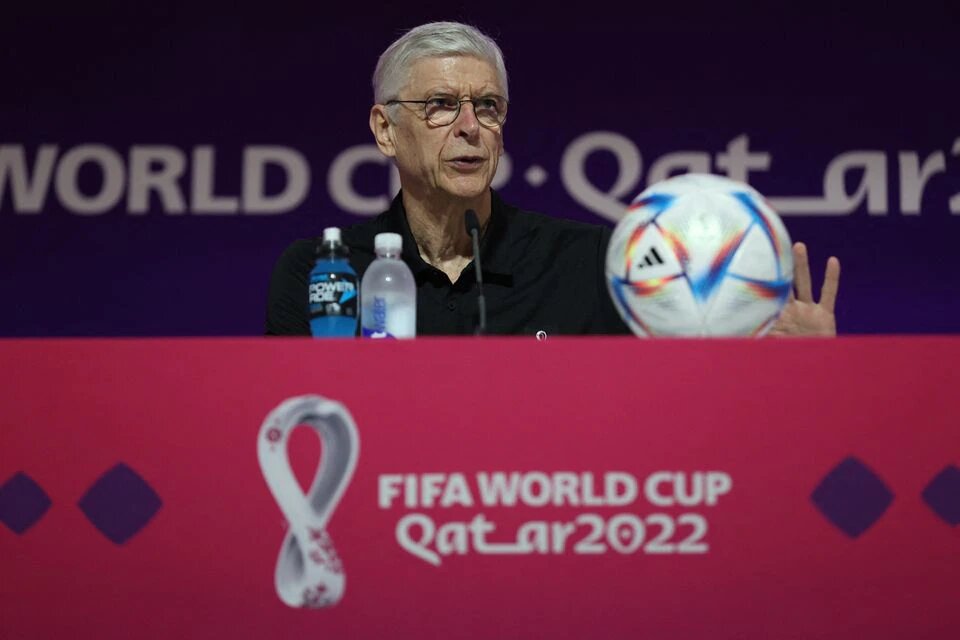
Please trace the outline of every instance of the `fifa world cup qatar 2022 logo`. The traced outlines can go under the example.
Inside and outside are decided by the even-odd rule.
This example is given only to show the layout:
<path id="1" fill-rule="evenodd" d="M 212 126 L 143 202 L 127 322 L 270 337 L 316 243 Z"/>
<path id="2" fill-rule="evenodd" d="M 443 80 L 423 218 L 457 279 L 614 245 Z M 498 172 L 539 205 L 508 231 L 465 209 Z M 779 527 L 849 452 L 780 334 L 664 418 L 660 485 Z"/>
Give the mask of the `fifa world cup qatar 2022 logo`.
<path id="1" fill-rule="evenodd" d="M 275 589 L 280 600 L 290 607 L 320 608 L 334 605 L 342 598 L 345 588 L 346 577 L 342 563 L 326 530 L 327 525 L 352 476 L 359 453 L 359 439 L 353 418 L 344 405 L 317 395 L 307 395 L 287 399 L 274 409 L 263 422 L 258 437 L 258 456 L 260 467 L 269 488 L 289 524 L 279 552 L 275 572 Z M 287 449 L 288 438 L 297 425 L 309 426 L 319 435 L 322 445 L 320 462 L 307 495 L 301 491 L 290 465 Z"/>

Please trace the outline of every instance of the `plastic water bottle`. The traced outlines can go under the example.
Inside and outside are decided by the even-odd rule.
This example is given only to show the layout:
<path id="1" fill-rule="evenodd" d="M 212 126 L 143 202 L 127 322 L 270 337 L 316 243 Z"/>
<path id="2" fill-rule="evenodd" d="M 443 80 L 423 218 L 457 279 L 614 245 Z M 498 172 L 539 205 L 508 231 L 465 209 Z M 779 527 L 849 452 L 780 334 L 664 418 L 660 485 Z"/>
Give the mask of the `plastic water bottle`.
<path id="1" fill-rule="evenodd" d="M 416 334 L 416 287 L 413 275 L 408 266 L 401 259 L 402 237 L 395 233 L 380 233 L 375 236 L 375 249 L 377 257 L 366 270 L 361 285 L 361 314 L 362 336 L 374 338 L 414 338 Z"/>
<path id="2" fill-rule="evenodd" d="M 355 337 L 358 320 L 358 278 L 348 259 L 349 253 L 347 247 L 342 244 L 340 228 L 335 227 L 324 228 L 322 245 L 319 249 L 315 265 L 310 274 L 309 281 L 309 311 L 311 332 L 314 337 Z"/>

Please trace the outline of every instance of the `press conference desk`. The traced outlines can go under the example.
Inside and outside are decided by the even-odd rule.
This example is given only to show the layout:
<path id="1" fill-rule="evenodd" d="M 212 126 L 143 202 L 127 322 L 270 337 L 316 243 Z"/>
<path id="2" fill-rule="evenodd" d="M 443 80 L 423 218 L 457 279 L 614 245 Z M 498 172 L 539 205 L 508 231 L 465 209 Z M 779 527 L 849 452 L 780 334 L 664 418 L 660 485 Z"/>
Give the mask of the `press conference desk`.
<path id="1" fill-rule="evenodd" d="M 0 637 L 7 638 L 487 638 L 956 637 L 960 634 L 960 396 L 955 368 L 960 359 L 960 338 L 644 342 L 627 338 L 551 339 L 540 343 L 529 339 L 420 339 L 412 342 L 237 339 L 1 341 L 0 512 Z"/>

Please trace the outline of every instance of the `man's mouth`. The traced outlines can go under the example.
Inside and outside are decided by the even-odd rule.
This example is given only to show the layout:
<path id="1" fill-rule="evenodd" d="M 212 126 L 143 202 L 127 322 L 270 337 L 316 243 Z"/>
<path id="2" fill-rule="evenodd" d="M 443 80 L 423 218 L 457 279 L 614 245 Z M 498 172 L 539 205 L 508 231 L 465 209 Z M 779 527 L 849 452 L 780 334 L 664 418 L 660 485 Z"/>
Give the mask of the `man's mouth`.
<path id="1" fill-rule="evenodd" d="M 479 166 L 484 161 L 483 157 L 471 155 L 465 155 L 461 156 L 457 156 L 448 161 L 458 168 L 470 168 Z"/>

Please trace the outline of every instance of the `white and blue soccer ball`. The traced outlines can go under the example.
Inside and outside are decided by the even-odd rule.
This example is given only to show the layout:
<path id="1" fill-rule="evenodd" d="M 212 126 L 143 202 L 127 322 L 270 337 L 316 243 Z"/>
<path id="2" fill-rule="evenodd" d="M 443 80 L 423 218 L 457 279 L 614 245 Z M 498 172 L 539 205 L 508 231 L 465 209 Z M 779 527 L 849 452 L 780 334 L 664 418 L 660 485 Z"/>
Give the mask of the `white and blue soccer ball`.
<path id="1" fill-rule="evenodd" d="M 613 233 L 606 257 L 606 280 L 614 305 L 631 330 L 638 336 L 761 336 L 771 328 L 792 290 L 793 264 L 790 238 L 779 216 L 757 191 L 740 182 L 710 174 L 685 174 L 656 183 L 637 195 Z"/>

